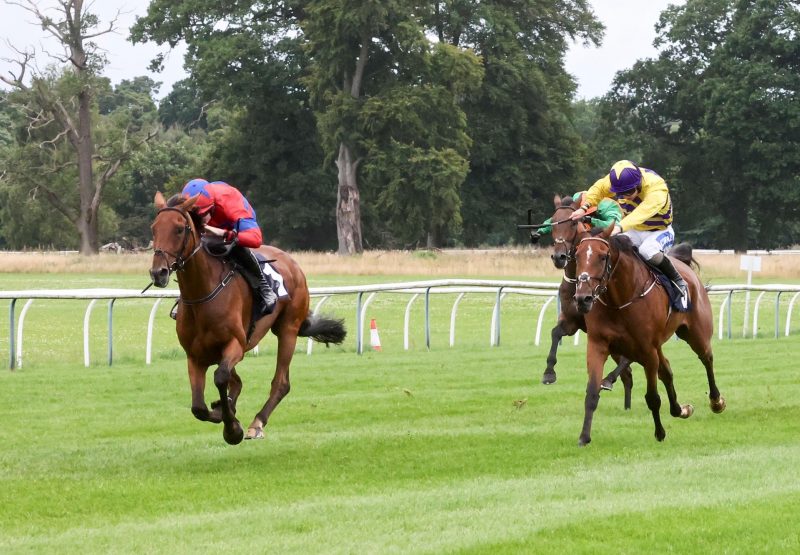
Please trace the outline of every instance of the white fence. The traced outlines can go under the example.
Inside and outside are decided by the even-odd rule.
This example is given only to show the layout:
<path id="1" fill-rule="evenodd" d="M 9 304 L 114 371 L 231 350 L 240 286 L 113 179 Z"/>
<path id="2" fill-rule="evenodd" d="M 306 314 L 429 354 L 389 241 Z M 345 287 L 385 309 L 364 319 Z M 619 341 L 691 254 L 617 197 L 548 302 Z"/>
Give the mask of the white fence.
<path id="1" fill-rule="evenodd" d="M 450 279 L 353 286 L 310 288 L 311 296 L 318 299 L 313 311 L 317 313 L 328 299 L 337 295 L 355 295 L 356 324 L 356 352 L 362 354 L 366 310 L 377 294 L 400 294 L 410 296 L 405 312 L 404 325 L 404 348 L 408 350 L 411 307 L 421 295 L 424 302 L 424 326 L 426 347 L 430 348 L 430 298 L 432 294 L 457 294 L 450 312 L 450 345 L 454 346 L 458 307 L 465 294 L 492 294 L 495 298 L 489 330 L 489 345 L 494 346 L 500 345 L 502 301 L 507 294 L 548 297 L 539 311 L 534 340 L 535 345 L 539 345 L 546 312 L 552 307 L 554 321 L 559 309 L 557 291 L 559 283 L 545 282 Z M 70 299 L 90 301 L 84 314 L 83 337 L 85 366 L 90 366 L 89 326 L 93 309 L 99 300 L 109 300 L 107 311 L 108 333 L 108 365 L 113 364 L 113 307 L 116 299 L 147 299 L 154 300 L 149 316 L 145 349 L 145 363 L 150 364 L 152 356 L 152 342 L 156 311 L 163 298 L 176 299 L 179 291 L 172 289 L 141 292 L 127 289 L 74 289 L 58 290 L 0 291 L 0 299 L 9 299 L 9 365 L 11 369 L 22 366 L 25 316 L 35 299 Z M 789 336 L 794 305 L 800 293 L 800 286 L 783 284 L 769 285 L 716 285 L 709 288 L 710 295 L 727 295 L 720 307 L 718 317 L 718 338 L 732 337 L 732 303 L 734 294 L 745 292 L 749 304 L 749 292 L 759 292 L 752 313 L 752 337 L 757 337 L 760 304 L 765 293 L 776 293 L 774 336 L 779 337 L 780 324 L 779 319 L 781 294 L 792 293 L 786 315 L 784 335 Z M 17 321 L 15 312 L 16 302 L 21 299 L 27 299 Z M 306 353 L 311 354 L 314 343 L 309 339 Z M 579 334 L 575 334 L 574 343 L 579 344 Z"/>

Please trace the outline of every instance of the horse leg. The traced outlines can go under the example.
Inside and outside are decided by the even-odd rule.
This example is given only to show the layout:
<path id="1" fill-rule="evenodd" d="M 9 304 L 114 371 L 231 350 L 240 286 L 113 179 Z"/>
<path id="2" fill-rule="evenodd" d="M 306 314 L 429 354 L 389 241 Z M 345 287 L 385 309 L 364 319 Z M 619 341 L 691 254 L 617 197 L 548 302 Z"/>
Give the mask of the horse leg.
<path id="1" fill-rule="evenodd" d="M 585 400 L 585 414 L 583 426 L 579 439 L 578 446 L 584 446 L 591 442 L 591 430 L 593 415 L 599 403 L 600 385 L 603 367 L 609 355 L 607 344 L 594 340 L 590 337 L 588 342 L 587 353 L 587 367 L 588 379 Z"/>
<path id="2" fill-rule="evenodd" d="M 617 355 L 612 355 L 613 360 L 617 363 L 617 366 L 605 377 L 601 383 L 601 389 L 610 391 L 613 389 L 613 385 L 619 377 L 623 369 L 630 364 L 628 360 Z"/>
<path id="3" fill-rule="evenodd" d="M 654 352 L 643 366 L 644 366 L 647 384 L 645 398 L 648 408 L 651 410 L 655 427 L 655 436 L 658 441 L 662 441 L 667 437 L 660 418 L 660 413 L 661 399 L 658 393 L 657 387 L 659 363 L 658 357 Z"/>
<path id="4" fill-rule="evenodd" d="M 676 332 L 679 337 L 687 342 L 703 364 L 706 370 L 709 387 L 709 392 L 710 406 L 713 413 L 720 413 L 724 411 L 726 407 L 726 401 L 717 388 L 713 367 L 713 354 L 709 340 L 704 340 L 695 334 L 690 334 L 687 328 L 679 328 Z"/>
<path id="5" fill-rule="evenodd" d="M 188 370 L 192 399 L 191 411 L 198 420 L 216 423 L 221 422 L 221 414 L 219 410 L 209 411 L 204 398 L 204 391 L 206 379 L 207 366 L 203 366 L 191 358 L 188 358 Z"/>
<path id="6" fill-rule="evenodd" d="M 263 407 L 255 416 L 247 431 L 247 439 L 260 439 L 264 437 L 263 429 L 266 425 L 273 411 L 290 390 L 289 368 L 295 349 L 297 338 L 297 333 L 295 329 L 287 331 L 281 331 L 278 337 L 278 344 L 276 370 L 271 385 L 269 396 Z"/>
<path id="7" fill-rule="evenodd" d="M 223 437 L 228 444 L 235 445 L 242 441 L 244 433 L 240 424 L 235 417 L 232 400 L 229 396 L 228 389 L 234 374 L 235 365 L 242 359 L 243 351 L 238 341 L 233 340 L 223 352 L 223 357 L 214 374 L 214 381 L 220 396 L 220 406 L 224 426 Z"/>
<path id="8" fill-rule="evenodd" d="M 230 403 L 233 414 L 236 414 L 236 404 L 242 389 L 242 382 L 240 377 L 236 372 L 235 368 L 231 368 L 231 377 L 228 386 L 228 394 L 227 396 Z M 215 410 L 221 414 L 221 400 L 212 401 L 211 406 L 214 411 Z"/>
<path id="9" fill-rule="evenodd" d="M 620 372 L 620 379 L 622 380 L 624 388 L 624 410 L 631 410 L 631 397 L 633 381 L 630 363 L 628 363 Z"/>
<path id="10" fill-rule="evenodd" d="M 555 369 L 555 365 L 557 361 L 556 353 L 561 340 L 565 336 L 570 336 L 575 334 L 578 328 L 576 325 L 568 322 L 563 312 L 559 315 L 559 322 L 551 331 L 551 347 L 547 359 L 547 366 L 544 372 L 541 380 L 543 384 L 547 385 L 555 383 L 557 379 Z"/>
<path id="11" fill-rule="evenodd" d="M 668 360 L 660 349 L 659 352 L 659 361 L 658 376 L 664 385 L 667 392 L 670 408 L 670 413 L 672 417 L 689 418 L 693 413 L 693 406 L 689 404 L 681 406 L 678 402 L 676 392 L 674 386 L 673 373 Z"/>

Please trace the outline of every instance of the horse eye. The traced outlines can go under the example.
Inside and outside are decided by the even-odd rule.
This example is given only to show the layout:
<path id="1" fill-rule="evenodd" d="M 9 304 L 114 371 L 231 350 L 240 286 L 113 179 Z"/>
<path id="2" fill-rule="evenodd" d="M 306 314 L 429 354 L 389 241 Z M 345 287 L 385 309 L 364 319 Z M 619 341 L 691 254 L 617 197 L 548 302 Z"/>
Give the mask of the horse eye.
<path id="1" fill-rule="evenodd" d="M 182 235 L 184 232 L 184 227 L 182 226 L 178 226 L 180 227 L 176 227 L 175 231 L 176 235 Z"/>
<path id="2" fill-rule="evenodd" d="M 604 254 L 600 256 L 601 261 L 605 261 L 604 262 L 608 259 L 608 255 L 606 254 Z"/>

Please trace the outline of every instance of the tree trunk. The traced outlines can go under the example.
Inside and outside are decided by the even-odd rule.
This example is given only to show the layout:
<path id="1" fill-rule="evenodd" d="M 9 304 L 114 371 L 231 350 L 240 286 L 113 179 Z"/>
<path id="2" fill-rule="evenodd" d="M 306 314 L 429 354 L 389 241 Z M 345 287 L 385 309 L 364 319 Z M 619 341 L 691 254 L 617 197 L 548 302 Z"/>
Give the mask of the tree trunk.
<path id="1" fill-rule="evenodd" d="M 360 212 L 360 198 L 357 180 L 357 173 L 358 161 L 353 159 L 351 149 L 341 142 L 337 159 L 338 177 L 337 208 L 336 213 L 338 244 L 338 255 L 351 255 L 363 253 Z"/>
<path id="2" fill-rule="evenodd" d="M 83 90 L 78 94 L 79 102 L 78 135 L 77 147 L 78 157 L 80 203 L 80 211 L 77 225 L 80 236 L 80 253 L 86 255 L 92 255 L 99 253 L 97 206 L 95 199 L 95 191 L 92 162 L 94 147 L 91 134 L 90 94 L 88 90 Z"/>

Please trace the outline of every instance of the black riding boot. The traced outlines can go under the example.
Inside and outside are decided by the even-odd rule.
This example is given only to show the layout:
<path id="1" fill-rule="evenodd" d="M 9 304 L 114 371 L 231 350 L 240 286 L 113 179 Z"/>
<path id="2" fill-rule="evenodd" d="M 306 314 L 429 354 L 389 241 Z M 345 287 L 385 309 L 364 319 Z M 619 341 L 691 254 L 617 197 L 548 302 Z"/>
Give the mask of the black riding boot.
<path id="1" fill-rule="evenodd" d="M 680 290 L 686 304 L 688 301 L 688 288 L 684 279 L 674 266 L 668 256 L 662 254 L 662 260 L 655 266 L 660 270 L 677 286 Z"/>
<path id="2" fill-rule="evenodd" d="M 236 261 L 243 266 L 246 271 L 246 277 L 253 287 L 261 296 L 264 306 L 263 315 L 271 314 L 273 312 L 277 302 L 277 296 L 272 287 L 271 280 L 263 273 L 254 253 L 248 248 L 236 245 L 231 254 Z"/>

